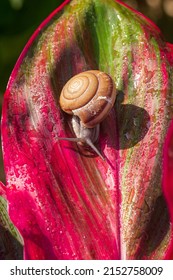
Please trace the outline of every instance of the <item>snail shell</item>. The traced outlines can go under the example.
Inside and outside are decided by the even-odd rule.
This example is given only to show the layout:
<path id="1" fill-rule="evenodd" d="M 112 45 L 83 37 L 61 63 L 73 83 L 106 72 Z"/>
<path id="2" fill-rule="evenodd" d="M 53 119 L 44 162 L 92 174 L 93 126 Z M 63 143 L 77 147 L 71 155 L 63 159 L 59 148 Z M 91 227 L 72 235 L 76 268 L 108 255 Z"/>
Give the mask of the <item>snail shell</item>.
<path id="1" fill-rule="evenodd" d="M 114 104 L 116 96 L 116 92 L 114 83 L 111 77 L 107 74 L 103 72 L 96 70 L 90 70 L 76 75 L 69 80 L 63 88 L 60 97 L 60 105 L 63 111 L 67 112 L 66 113 L 78 116 L 83 126 L 90 128 L 94 127 L 105 119 Z"/>

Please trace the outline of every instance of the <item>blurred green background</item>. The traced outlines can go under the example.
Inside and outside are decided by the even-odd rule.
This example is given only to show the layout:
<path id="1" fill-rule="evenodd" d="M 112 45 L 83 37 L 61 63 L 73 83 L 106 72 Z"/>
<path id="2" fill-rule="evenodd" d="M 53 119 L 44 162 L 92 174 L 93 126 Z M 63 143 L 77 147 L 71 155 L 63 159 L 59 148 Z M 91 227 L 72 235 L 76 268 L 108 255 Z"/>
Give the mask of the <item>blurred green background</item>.
<path id="1" fill-rule="evenodd" d="M 26 43 L 34 31 L 41 22 L 58 6 L 64 1 L 61 0 L 1 0 L 0 3 L 0 107 L 2 107 L 3 95 L 11 72 L 17 59 Z M 154 21 L 160 28 L 165 37 L 165 39 L 171 43 L 173 43 L 173 0 L 124 0 L 124 2 L 130 5 L 134 8 L 138 10 Z M 0 180 L 5 181 L 3 169 L 2 157 L 2 153 L 0 151 Z"/>

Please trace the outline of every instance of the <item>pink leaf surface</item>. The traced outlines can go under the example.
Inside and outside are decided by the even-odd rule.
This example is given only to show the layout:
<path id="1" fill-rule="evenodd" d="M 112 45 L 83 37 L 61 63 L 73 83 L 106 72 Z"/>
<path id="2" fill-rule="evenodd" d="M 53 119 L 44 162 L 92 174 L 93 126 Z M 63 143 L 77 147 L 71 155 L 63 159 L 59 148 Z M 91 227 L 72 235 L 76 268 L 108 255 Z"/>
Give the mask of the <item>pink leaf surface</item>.
<path id="1" fill-rule="evenodd" d="M 117 1 L 87 0 L 83 1 L 72 1 L 64 8 L 68 1 L 49 16 L 33 35 L 21 55 L 11 75 L 4 99 L 2 125 L 4 160 L 7 183 L 6 194 L 8 200 L 10 217 L 24 239 L 25 259 L 157 259 L 171 256 L 172 231 L 170 225 L 168 210 L 161 190 L 162 176 L 162 152 L 164 140 L 170 120 L 170 104 L 172 81 L 170 74 L 172 70 L 171 49 L 163 40 L 159 30 L 147 19 Z M 89 69 L 99 69 L 108 73 L 113 77 L 118 91 L 117 99 L 114 107 L 106 119 L 102 122 L 98 146 L 106 160 L 104 161 L 92 152 L 83 149 L 71 142 L 59 141 L 57 137 L 73 137 L 71 118 L 61 111 L 58 100 L 61 90 L 66 81 L 74 75 Z M 102 20 L 103 15 L 106 19 L 106 26 Z"/>
<path id="2" fill-rule="evenodd" d="M 164 152 L 163 156 L 163 171 L 164 169 L 163 176 L 163 190 L 165 197 L 166 198 L 170 214 L 171 226 L 171 231 L 173 232 L 173 185 L 173 120 L 171 123 L 167 134 L 165 140 L 163 152 Z M 170 259 L 170 258 L 173 259 L 173 238 L 169 249 L 167 253 L 165 258 Z M 170 59 L 169 59 L 172 63 L 173 66 L 173 45 L 172 44 L 168 44 L 169 47 L 172 51 L 170 54 Z"/>
<path id="3" fill-rule="evenodd" d="M 6 189 L 5 185 L 1 182 L 0 183 L 0 196 L 5 197 L 6 197 Z"/>

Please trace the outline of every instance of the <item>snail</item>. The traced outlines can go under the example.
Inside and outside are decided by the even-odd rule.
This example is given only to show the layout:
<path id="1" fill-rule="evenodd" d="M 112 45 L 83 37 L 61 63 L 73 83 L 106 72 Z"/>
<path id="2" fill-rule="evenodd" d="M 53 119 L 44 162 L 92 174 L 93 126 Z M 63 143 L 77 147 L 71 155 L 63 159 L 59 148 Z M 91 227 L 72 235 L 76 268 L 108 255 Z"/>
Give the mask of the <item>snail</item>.
<path id="1" fill-rule="evenodd" d="M 74 76 L 66 83 L 61 92 L 59 102 L 61 109 L 68 114 L 72 115 L 72 127 L 76 138 L 60 138 L 58 139 L 79 142 L 80 145 L 87 145 L 91 147 L 102 159 L 104 159 L 102 155 L 94 145 L 94 143 L 98 140 L 100 127 L 100 123 L 105 119 L 112 108 L 114 104 L 116 97 L 116 91 L 114 83 L 111 77 L 107 74 L 98 70 L 91 70 L 84 72 L 80 73 Z"/>

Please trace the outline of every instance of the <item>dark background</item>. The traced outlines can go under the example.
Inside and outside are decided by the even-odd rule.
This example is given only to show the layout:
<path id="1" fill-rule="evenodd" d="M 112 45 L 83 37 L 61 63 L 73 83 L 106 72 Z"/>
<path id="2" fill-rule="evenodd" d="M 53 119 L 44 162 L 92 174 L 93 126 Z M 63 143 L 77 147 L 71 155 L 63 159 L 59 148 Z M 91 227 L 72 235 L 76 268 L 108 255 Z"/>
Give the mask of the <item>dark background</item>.
<path id="1" fill-rule="evenodd" d="M 0 3 L 0 108 L 2 105 L 3 95 L 11 72 L 17 59 L 26 43 L 34 31 L 43 20 L 58 6 L 64 1 L 61 0 L 1 0 Z M 165 37 L 166 41 L 173 43 L 173 0 L 124 0 L 124 2 L 130 5 L 144 14 L 155 22 L 160 28 Z M 2 158 L 0 151 L 0 180 L 5 181 L 3 169 Z"/>

